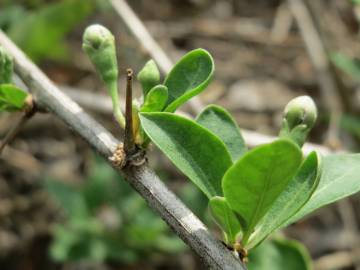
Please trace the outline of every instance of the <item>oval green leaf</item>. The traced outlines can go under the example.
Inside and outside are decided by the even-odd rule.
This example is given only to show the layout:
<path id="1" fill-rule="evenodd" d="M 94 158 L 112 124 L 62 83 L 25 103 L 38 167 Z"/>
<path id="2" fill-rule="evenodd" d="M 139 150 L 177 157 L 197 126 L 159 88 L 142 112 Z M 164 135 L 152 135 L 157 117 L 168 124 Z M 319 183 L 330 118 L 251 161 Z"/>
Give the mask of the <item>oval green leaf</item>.
<path id="1" fill-rule="evenodd" d="M 27 96 L 27 93 L 15 86 L 10 84 L 1 84 L 0 87 L 0 111 L 15 111 L 20 110 L 24 107 L 25 103 L 25 100 Z"/>
<path id="2" fill-rule="evenodd" d="M 209 105 L 199 114 L 196 120 L 198 123 L 208 129 L 222 140 L 227 147 L 232 157 L 233 162 L 237 160 L 245 153 L 247 149 L 243 138 L 237 124 L 230 114 L 223 108 L 219 106 L 213 105 Z"/>
<path id="3" fill-rule="evenodd" d="M 321 158 L 316 152 L 312 152 L 303 162 L 298 172 L 289 183 L 285 190 L 280 195 L 262 219 L 249 240 L 248 248 L 254 247 L 264 240 L 267 236 L 279 228 L 299 211 L 304 204 L 308 201 L 318 185 L 320 178 L 322 169 Z"/>
<path id="4" fill-rule="evenodd" d="M 169 93 L 169 99 L 168 99 L 166 111 L 173 112 L 181 105 L 194 96 L 198 94 L 207 87 L 213 75 L 215 67 L 212 56 L 204 49 L 196 49 L 188 53 L 179 60 L 170 72 L 164 81 L 164 85 L 168 87 Z"/>
<path id="5" fill-rule="evenodd" d="M 215 221 L 225 233 L 226 237 L 226 243 L 229 245 L 233 245 L 236 241 L 237 236 L 241 230 L 241 226 L 235 214 L 229 206 L 224 197 L 217 196 L 210 199 L 209 204 L 210 212 Z"/>
<path id="6" fill-rule="evenodd" d="M 311 198 L 304 206 L 287 224 L 293 223 L 313 211 L 324 206 L 349 196 L 355 194 L 360 191 L 360 154 L 336 154 L 323 157 L 323 169 L 318 186 Z"/>
<path id="7" fill-rule="evenodd" d="M 153 87 L 145 97 L 144 103 L 143 104 L 140 109 L 141 112 L 158 112 L 162 110 L 166 104 L 168 97 L 168 90 L 166 86 L 162 85 L 158 85 L 154 87 Z"/>
<path id="8" fill-rule="evenodd" d="M 274 142 L 257 147 L 248 152 L 228 170 L 224 176 L 222 184 L 224 194 L 231 208 L 239 214 L 242 219 L 242 226 L 244 231 L 244 235 L 242 240 L 243 245 L 246 245 L 250 235 L 257 224 L 285 188 L 296 172 L 301 163 L 302 155 L 300 148 L 295 144 L 288 140 L 276 140 Z"/>
<path id="9" fill-rule="evenodd" d="M 206 194 L 208 198 L 222 195 L 221 180 L 226 171 L 232 164 L 230 155 L 222 141 L 206 129 L 189 119 L 170 113 L 159 113 L 141 113 L 140 116 L 142 126 L 146 133 L 150 138 L 175 165 Z"/>

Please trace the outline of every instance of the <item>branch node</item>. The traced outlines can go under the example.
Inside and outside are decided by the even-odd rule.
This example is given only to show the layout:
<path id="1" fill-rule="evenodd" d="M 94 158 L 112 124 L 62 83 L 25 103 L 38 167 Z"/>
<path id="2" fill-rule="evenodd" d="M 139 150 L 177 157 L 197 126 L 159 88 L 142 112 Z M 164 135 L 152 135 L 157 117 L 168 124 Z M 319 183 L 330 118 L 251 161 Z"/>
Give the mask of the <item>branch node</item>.
<path id="1" fill-rule="evenodd" d="M 11 143 L 11 142 L 30 118 L 37 112 L 37 108 L 31 94 L 30 94 L 26 97 L 25 104 L 23 109 L 23 113 L 21 116 L 11 129 L 9 131 L 6 135 L 4 139 L 0 142 L 0 156 L 4 149 L 7 144 Z"/>
<path id="2" fill-rule="evenodd" d="M 110 158 L 109 156 L 109 161 L 117 168 L 118 168 L 122 169 L 126 164 L 126 155 L 124 149 L 124 145 L 123 143 L 119 143 L 116 148 L 112 156 Z"/>

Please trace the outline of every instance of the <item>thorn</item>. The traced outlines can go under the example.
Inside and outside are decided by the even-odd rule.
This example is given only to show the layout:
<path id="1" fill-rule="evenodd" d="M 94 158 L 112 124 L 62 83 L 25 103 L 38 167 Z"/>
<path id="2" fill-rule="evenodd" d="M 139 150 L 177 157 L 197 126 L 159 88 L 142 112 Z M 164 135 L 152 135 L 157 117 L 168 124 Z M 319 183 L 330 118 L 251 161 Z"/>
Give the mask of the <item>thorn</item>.
<path id="1" fill-rule="evenodd" d="M 133 128 L 132 107 L 132 90 L 133 70 L 131 69 L 127 69 L 127 77 L 126 94 L 126 98 L 125 119 L 126 123 L 125 127 L 124 144 L 124 149 L 127 156 L 134 154 L 135 148 L 134 138 L 133 133 Z"/>

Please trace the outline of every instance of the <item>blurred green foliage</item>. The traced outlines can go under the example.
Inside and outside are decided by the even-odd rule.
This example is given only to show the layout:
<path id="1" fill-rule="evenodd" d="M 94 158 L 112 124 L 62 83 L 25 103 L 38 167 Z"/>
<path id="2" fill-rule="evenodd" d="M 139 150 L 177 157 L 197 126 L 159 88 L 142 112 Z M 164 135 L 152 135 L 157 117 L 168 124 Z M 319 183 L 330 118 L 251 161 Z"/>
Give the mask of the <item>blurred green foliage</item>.
<path id="1" fill-rule="evenodd" d="M 172 234 L 165 223 L 148 207 L 143 199 L 137 194 L 130 187 L 113 169 L 100 159 L 96 159 L 85 182 L 79 186 L 70 185 L 59 181 L 49 180 L 45 182 L 47 190 L 63 208 L 67 218 L 65 223 L 56 225 L 53 232 L 54 239 L 50 251 L 51 257 L 58 262 L 79 260 L 100 261 L 109 260 L 128 264 L 148 258 L 157 254 L 174 254 L 185 250 L 185 246 L 182 241 Z"/>
<path id="2" fill-rule="evenodd" d="M 29 1 L 4 1 L 0 6 L 0 28 L 4 30 L 16 44 L 24 50 L 26 54 L 36 62 L 44 58 L 49 58 L 57 60 L 65 60 L 69 55 L 69 49 L 64 41 L 66 35 L 70 32 L 81 22 L 85 20 L 88 16 L 94 12 L 97 7 L 99 1 L 93 0 L 66 0 L 49 2 L 38 0 Z"/>
<path id="3" fill-rule="evenodd" d="M 350 58 L 341 53 L 334 53 L 330 55 L 330 58 L 335 65 L 337 67 L 341 70 L 347 74 L 353 79 L 359 82 L 360 80 L 360 60 L 356 58 Z"/>
<path id="4" fill-rule="evenodd" d="M 311 259 L 306 249 L 303 245 L 298 242 L 294 240 L 289 240 L 282 238 L 276 238 L 274 239 L 265 241 L 261 245 L 254 249 L 254 251 L 250 253 L 248 269 L 251 270 L 289 270 L 287 269 L 296 270 L 309 270 L 313 269 L 312 266 Z"/>

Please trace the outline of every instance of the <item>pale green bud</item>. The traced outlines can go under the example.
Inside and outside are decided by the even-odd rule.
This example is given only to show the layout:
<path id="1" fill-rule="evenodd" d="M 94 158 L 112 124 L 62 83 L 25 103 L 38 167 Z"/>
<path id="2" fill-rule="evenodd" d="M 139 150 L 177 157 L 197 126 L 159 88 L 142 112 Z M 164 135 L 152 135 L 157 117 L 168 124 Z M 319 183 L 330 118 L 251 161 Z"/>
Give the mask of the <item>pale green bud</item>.
<path id="1" fill-rule="evenodd" d="M 94 65 L 97 71 L 109 89 L 111 85 L 117 82 L 118 74 L 118 70 L 116 52 L 114 35 L 113 37 L 112 33 L 108 29 L 103 26 L 98 24 L 94 24 L 86 28 L 83 37 L 83 49 L 87 54 Z"/>
<path id="2" fill-rule="evenodd" d="M 284 113 L 281 130 L 280 131 L 280 137 L 286 137 L 291 139 L 296 142 L 299 146 L 303 145 L 310 131 L 314 125 L 316 121 L 317 117 L 317 109 L 315 104 L 311 97 L 307 96 L 301 96 L 296 98 L 295 98 L 288 103 L 285 108 Z"/>
<path id="3" fill-rule="evenodd" d="M 143 90 L 143 92 L 144 98 L 152 88 L 160 83 L 160 73 L 158 68 L 156 64 L 153 60 L 149 60 L 144 66 L 139 73 L 138 72 L 137 78 L 140 82 Z"/>
<path id="4" fill-rule="evenodd" d="M 13 60 L 12 58 L 6 51 L 3 47 L 0 47 L 0 84 L 7 84 L 11 83 L 12 79 L 13 69 Z"/>
<path id="5" fill-rule="evenodd" d="M 106 86 L 111 97 L 113 105 L 113 111 L 114 115 L 120 126 L 125 127 L 125 120 L 120 108 L 118 93 L 118 86 L 117 88 L 118 80 L 118 70 L 116 52 L 114 35 L 113 37 L 112 33 L 108 29 L 98 24 L 94 24 L 86 28 L 83 37 L 83 49 L 87 54 L 94 65 L 97 71 L 100 75 Z"/>
<path id="6" fill-rule="evenodd" d="M 284 116 L 288 122 L 290 130 L 291 129 L 298 125 L 303 124 L 311 128 L 313 127 L 317 118 L 317 109 L 315 104 L 311 97 L 307 96 L 302 96 L 295 98 L 288 103 L 285 108 L 284 112 Z"/>

